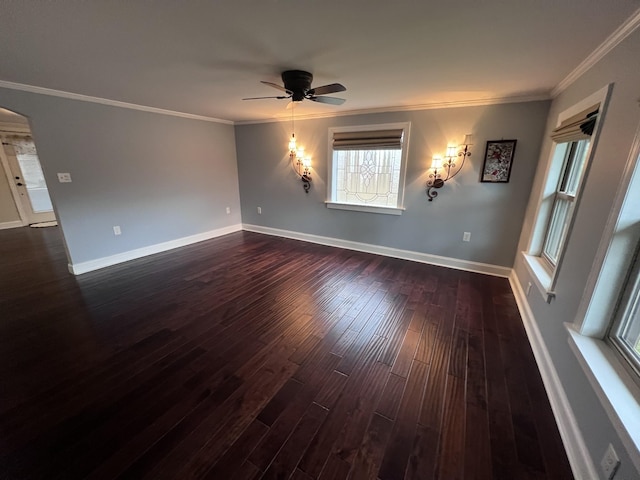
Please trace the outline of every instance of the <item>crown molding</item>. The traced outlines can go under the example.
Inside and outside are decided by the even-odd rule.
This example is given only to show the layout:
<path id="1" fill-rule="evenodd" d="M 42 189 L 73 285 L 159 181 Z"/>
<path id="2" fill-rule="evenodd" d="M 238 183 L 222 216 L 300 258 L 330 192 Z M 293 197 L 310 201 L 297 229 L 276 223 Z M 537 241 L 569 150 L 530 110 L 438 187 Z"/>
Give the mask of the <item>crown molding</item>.
<path id="1" fill-rule="evenodd" d="M 290 121 L 290 115 L 288 114 L 267 119 L 233 121 L 169 110 L 97 97 L 24 84 L 0 80 L 0 88 L 4 88 L 57 97 L 141 111 L 190 119 L 233 125 L 239 125 L 282 122 Z M 548 100 L 552 98 L 548 93 L 534 93 L 536 94 L 455 101 L 434 102 L 423 104 L 383 107 L 375 108 L 300 115 L 296 115 L 296 120 L 305 120 L 380 113 L 456 108 L 539 101 Z"/>
<path id="2" fill-rule="evenodd" d="M 15 90 L 24 91 L 37 94 L 52 96 L 69 99 L 135 110 L 196 120 L 233 125 L 232 121 L 181 112 L 119 101 L 52 89 L 24 84 L 0 80 L 0 87 Z"/>
<path id="3" fill-rule="evenodd" d="M 435 102 L 424 104 L 401 106 L 395 106 L 365 109 L 301 115 L 296 113 L 295 120 L 305 120 L 369 114 L 408 111 L 455 108 L 514 103 L 519 103 L 550 100 L 551 96 L 547 93 L 538 93 L 538 94 L 504 97 L 500 97 L 459 101 L 441 102 Z M 292 117 L 288 114 L 268 119 L 250 120 L 236 121 L 234 125 L 241 125 L 282 122 L 290 122 Z"/>
<path id="4" fill-rule="evenodd" d="M 640 26 L 640 8 L 621 25 L 599 46 L 557 85 L 551 92 L 551 97 L 555 98 L 612 50 L 632 33 Z"/>

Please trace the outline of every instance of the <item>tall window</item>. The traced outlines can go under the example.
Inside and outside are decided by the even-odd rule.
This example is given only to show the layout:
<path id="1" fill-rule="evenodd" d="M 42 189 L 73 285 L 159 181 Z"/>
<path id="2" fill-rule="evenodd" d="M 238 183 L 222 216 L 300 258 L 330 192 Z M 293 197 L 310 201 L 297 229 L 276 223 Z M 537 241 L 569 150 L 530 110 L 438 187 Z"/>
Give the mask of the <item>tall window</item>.
<path id="1" fill-rule="evenodd" d="M 550 158 L 546 166 L 546 174 L 541 190 L 534 223 L 527 251 L 523 252 L 524 261 L 532 282 L 541 293 L 546 302 L 551 302 L 556 293 L 555 288 L 569 240 L 589 166 L 597 145 L 602 116 L 606 106 L 611 86 L 607 85 L 559 114 L 556 128 L 552 131 L 550 136 L 553 141 Z"/>
<path id="2" fill-rule="evenodd" d="M 553 165 L 552 171 L 557 175 L 555 189 L 547 200 L 552 204 L 547 217 L 544 238 L 540 252 L 540 256 L 550 271 L 554 274 L 560 262 L 571 226 L 579 195 L 587 167 L 592 135 L 598 118 L 599 104 L 596 104 L 566 119 L 552 132 L 551 137 L 555 143 L 554 162 L 562 162 L 562 165 Z"/>
<path id="3" fill-rule="evenodd" d="M 330 168 L 329 199 L 327 205 L 331 208 L 338 208 L 386 213 L 399 213 L 402 208 L 409 124 L 378 125 L 364 127 L 330 128 Z"/>
<path id="4" fill-rule="evenodd" d="M 579 186 L 584 170 L 589 144 L 589 139 L 560 144 L 557 148 L 565 149 L 564 163 L 554 197 L 551 211 L 542 250 L 542 256 L 553 269 L 557 266 L 561 246 L 564 242 L 572 215 Z"/>

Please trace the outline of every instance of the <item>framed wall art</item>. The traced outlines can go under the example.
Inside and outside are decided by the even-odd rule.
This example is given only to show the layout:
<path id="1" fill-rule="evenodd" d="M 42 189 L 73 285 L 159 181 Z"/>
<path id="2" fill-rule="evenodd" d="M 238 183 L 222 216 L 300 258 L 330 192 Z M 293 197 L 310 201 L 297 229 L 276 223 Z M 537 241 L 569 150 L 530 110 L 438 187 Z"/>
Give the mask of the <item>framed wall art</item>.
<path id="1" fill-rule="evenodd" d="M 481 182 L 496 183 L 508 183 L 510 177 L 512 164 L 517 140 L 497 140 L 487 142 L 483 167 L 482 169 Z"/>

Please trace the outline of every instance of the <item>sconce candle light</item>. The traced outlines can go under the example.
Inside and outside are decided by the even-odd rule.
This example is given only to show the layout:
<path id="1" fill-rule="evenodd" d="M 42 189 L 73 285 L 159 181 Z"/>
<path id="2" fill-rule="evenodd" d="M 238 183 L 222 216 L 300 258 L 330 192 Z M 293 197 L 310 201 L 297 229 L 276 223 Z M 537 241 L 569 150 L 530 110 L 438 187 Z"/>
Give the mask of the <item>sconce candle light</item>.
<path id="1" fill-rule="evenodd" d="M 311 164 L 311 157 L 305 154 L 303 147 L 297 147 L 296 143 L 295 132 L 293 131 L 289 144 L 289 154 L 292 167 L 303 183 L 303 187 L 306 193 L 309 193 L 311 178 L 310 168 Z M 294 121 L 293 106 L 292 109 L 292 131 L 294 128 Z"/>
<path id="2" fill-rule="evenodd" d="M 462 168 L 467 157 L 471 155 L 469 148 L 473 143 L 473 139 L 472 135 L 467 134 L 459 151 L 458 147 L 452 146 L 447 147 L 445 158 L 433 156 L 431 166 L 432 173 L 429 174 L 429 178 L 426 183 L 427 190 L 426 191 L 429 201 L 432 201 L 439 193 L 435 190 L 443 187 L 445 183 L 459 173 Z M 456 157 L 463 157 L 459 167 L 456 170 Z M 447 173 L 443 179 L 443 173 Z"/>

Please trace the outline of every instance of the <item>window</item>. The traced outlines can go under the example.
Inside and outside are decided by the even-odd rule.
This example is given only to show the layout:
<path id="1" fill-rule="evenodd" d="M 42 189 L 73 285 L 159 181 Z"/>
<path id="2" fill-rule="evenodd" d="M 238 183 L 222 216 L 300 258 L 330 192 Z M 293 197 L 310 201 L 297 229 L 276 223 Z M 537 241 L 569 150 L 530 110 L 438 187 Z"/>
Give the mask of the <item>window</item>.
<path id="1" fill-rule="evenodd" d="M 379 213 L 402 214 L 409 126 L 407 123 L 359 127 L 333 128 L 329 130 L 330 149 L 330 177 L 327 207 L 332 208 L 355 210 Z"/>
<path id="2" fill-rule="evenodd" d="M 559 114 L 557 126 L 551 133 L 552 147 L 546 170 L 546 175 L 541 190 L 534 222 L 527 250 L 522 253 L 533 284 L 538 288 L 546 302 L 550 302 L 555 295 L 555 285 L 562 266 L 563 256 L 570 238 L 576 212 L 579 206 L 580 194 L 586 178 L 590 162 L 596 147 L 600 122 L 610 90 L 610 85 L 601 89 L 582 101 Z"/>
<path id="3" fill-rule="evenodd" d="M 640 375 L 640 261 L 636 252 L 633 265 L 626 283 L 615 315 L 613 324 L 608 336 L 609 340 L 614 346 L 616 350 L 631 367 L 636 375 Z"/>
<path id="4" fill-rule="evenodd" d="M 554 197 L 541 255 L 553 270 L 557 265 L 561 247 L 567 234 L 570 221 L 575 204 L 576 196 L 584 170 L 590 140 L 581 140 L 568 143 L 563 143 L 556 147 L 565 151 L 562 171 Z"/>
<path id="5" fill-rule="evenodd" d="M 636 468 L 640 468 L 640 208 L 640 128 L 639 124 L 608 220 L 604 228 L 596 256 L 592 260 L 592 267 L 573 323 L 566 324 L 569 335 L 569 344 Z"/>

